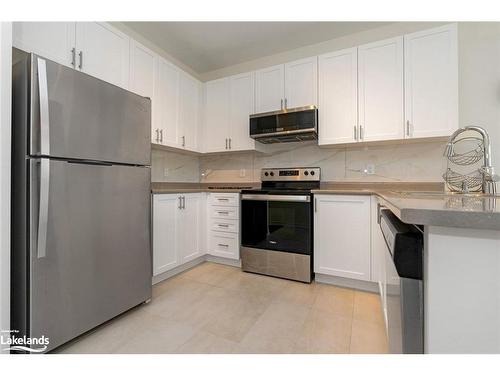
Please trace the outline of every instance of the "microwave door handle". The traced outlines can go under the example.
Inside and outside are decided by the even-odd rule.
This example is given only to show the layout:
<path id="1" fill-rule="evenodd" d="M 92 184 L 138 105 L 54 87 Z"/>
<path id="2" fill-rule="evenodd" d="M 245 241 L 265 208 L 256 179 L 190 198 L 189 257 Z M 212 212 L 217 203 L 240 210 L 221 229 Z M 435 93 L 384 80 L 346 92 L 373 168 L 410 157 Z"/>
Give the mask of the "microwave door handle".
<path id="1" fill-rule="evenodd" d="M 49 108 L 48 85 L 47 81 L 46 60 L 37 57 L 38 80 L 39 92 L 40 114 L 40 149 L 41 155 L 50 155 L 50 131 L 49 112 Z"/>

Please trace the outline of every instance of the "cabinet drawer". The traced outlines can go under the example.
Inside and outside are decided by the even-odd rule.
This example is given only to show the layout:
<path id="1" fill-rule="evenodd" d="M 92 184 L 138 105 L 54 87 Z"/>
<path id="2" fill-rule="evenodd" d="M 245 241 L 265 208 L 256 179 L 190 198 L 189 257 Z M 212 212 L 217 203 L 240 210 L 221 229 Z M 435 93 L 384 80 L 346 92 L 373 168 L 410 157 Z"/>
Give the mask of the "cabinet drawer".
<path id="1" fill-rule="evenodd" d="M 212 206 L 214 207 L 210 207 L 210 214 L 212 218 L 217 219 L 225 219 L 238 220 L 239 218 L 239 211 L 238 207 L 222 207 Z"/>
<path id="2" fill-rule="evenodd" d="M 210 254 L 222 257 L 234 259 L 239 259 L 239 247 L 238 234 L 234 233 L 226 233 L 211 231 L 209 235 L 209 252 Z"/>
<path id="3" fill-rule="evenodd" d="M 211 193 L 210 195 L 210 199 L 209 201 L 212 206 L 220 206 L 235 207 L 239 207 L 239 194 L 237 193 L 227 194 L 229 193 Z"/>
<path id="4" fill-rule="evenodd" d="M 239 221 L 237 220 L 215 219 L 212 219 L 211 224 L 211 230 L 221 232 L 238 233 L 239 231 Z"/>

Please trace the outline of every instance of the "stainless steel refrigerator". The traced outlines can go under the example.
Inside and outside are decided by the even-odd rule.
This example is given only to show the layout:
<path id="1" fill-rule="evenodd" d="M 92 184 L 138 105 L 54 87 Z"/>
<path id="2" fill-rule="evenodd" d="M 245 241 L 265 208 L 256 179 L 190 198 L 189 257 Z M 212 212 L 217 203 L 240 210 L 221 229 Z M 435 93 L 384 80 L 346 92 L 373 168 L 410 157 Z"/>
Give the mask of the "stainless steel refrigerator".
<path id="1" fill-rule="evenodd" d="M 150 99 L 142 97 L 73 69 L 63 66 L 39 56 L 14 49 L 13 58 L 12 253 L 12 329 L 19 331 L 14 336 L 47 337 L 51 341 L 47 349 L 51 350 L 139 304 L 151 298 L 151 278 L 152 274 L 150 228 L 151 215 L 150 190 L 150 140 L 151 108 Z"/>

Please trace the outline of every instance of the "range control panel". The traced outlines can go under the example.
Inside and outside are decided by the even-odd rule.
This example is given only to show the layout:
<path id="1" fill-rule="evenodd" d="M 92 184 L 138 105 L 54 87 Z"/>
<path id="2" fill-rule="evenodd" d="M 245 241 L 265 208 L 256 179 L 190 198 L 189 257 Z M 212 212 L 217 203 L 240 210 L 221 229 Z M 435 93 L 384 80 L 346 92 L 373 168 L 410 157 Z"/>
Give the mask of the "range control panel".
<path id="1" fill-rule="evenodd" d="M 265 168 L 261 170 L 261 181 L 320 181 L 320 168 L 311 167 L 309 168 L 304 168 Z"/>

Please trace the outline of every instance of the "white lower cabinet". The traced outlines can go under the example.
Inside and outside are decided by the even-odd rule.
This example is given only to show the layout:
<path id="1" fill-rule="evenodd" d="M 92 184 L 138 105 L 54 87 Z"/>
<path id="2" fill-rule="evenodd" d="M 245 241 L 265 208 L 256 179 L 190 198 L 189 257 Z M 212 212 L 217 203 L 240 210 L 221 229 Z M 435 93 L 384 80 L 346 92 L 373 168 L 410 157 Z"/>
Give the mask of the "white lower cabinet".
<path id="1" fill-rule="evenodd" d="M 370 196 L 354 195 L 321 195 L 315 196 L 314 232 L 314 272 L 320 274 L 369 281 L 371 277 L 370 273 L 371 261 L 370 235 L 371 231 L 370 224 Z"/>
<path id="2" fill-rule="evenodd" d="M 179 256 L 178 252 L 177 239 L 179 231 L 177 227 L 177 212 L 179 209 L 179 199 L 178 195 L 162 194 L 157 194 L 153 196 L 153 275 L 155 276 L 171 269 L 179 265 Z"/>
<path id="3" fill-rule="evenodd" d="M 158 275 L 199 257 L 204 254 L 201 238 L 204 231 L 204 225 L 201 214 L 204 197 L 203 193 L 191 193 L 189 194 L 155 194 L 153 197 L 153 276 Z"/>
<path id="4" fill-rule="evenodd" d="M 240 207 L 239 193 L 209 193 L 207 208 L 208 223 L 207 234 L 208 254 L 219 257 L 236 260 L 240 258 L 239 254 L 240 242 L 240 221 L 239 217 Z"/>

